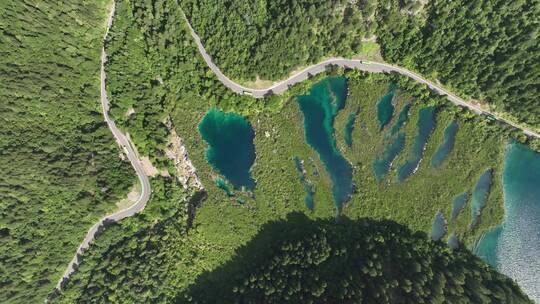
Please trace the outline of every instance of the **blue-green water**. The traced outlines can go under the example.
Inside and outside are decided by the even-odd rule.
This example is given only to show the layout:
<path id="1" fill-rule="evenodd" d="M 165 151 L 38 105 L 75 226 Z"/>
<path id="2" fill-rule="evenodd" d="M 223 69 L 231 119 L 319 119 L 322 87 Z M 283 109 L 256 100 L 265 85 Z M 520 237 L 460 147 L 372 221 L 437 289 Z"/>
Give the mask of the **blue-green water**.
<path id="1" fill-rule="evenodd" d="M 358 112 L 358 109 L 356 112 L 350 113 L 347 119 L 347 121 L 344 128 L 344 140 L 346 144 L 349 148 L 352 147 L 352 132 L 354 128 L 355 123 Z"/>
<path id="2" fill-rule="evenodd" d="M 497 256 L 497 243 L 503 228 L 502 225 L 491 230 L 484 235 L 483 234 L 482 238 L 475 249 L 474 247 L 474 253 L 485 261 L 496 268 L 499 263 Z"/>
<path id="3" fill-rule="evenodd" d="M 216 178 L 218 179 L 215 179 L 216 186 L 223 190 L 229 197 L 234 196 L 234 192 L 230 190 L 230 189 L 227 185 L 225 181 L 221 178 Z"/>
<path id="4" fill-rule="evenodd" d="M 410 103 L 407 103 L 401 110 L 399 114 L 398 118 L 392 127 L 390 131 L 390 136 L 397 134 L 405 123 L 406 123 L 408 119 L 408 115 L 411 105 Z"/>
<path id="5" fill-rule="evenodd" d="M 377 115 L 378 117 L 380 130 L 382 130 L 392 119 L 395 107 L 394 108 L 393 99 L 395 94 L 396 86 L 394 83 L 391 83 L 387 92 L 376 105 L 377 111 Z"/>
<path id="6" fill-rule="evenodd" d="M 471 223 L 471 227 L 474 227 L 476 225 L 482 209 L 483 209 L 487 202 L 487 198 L 488 198 L 492 182 L 492 169 L 487 169 L 480 177 L 476 184 L 472 194 L 471 209 L 472 219 Z"/>
<path id="7" fill-rule="evenodd" d="M 251 126 L 247 120 L 238 114 L 232 113 L 225 113 L 211 108 L 202 120 L 198 127 L 200 133 L 203 139 L 207 142 L 208 146 L 206 157 L 209 163 L 232 184 L 235 189 L 240 189 L 244 187 L 251 190 L 255 188 L 255 181 L 251 178 L 250 169 L 255 160 L 255 148 L 253 141 L 255 135 Z"/>
<path id="8" fill-rule="evenodd" d="M 466 192 L 455 196 L 452 203 L 452 209 L 451 220 L 455 220 L 463 208 L 466 203 L 468 199 L 468 193 Z"/>
<path id="9" fill-rule="evenodd" d="M 457 236 L 454 232 L 452 233 L 451 233 L 447 241 L 448 247 L 452 249 L 457 249 L 460 245 L 460 244 L 459 240 Z"/>
<path id="10" fill-rule="evenodd" d="M 443 141 L 433 156 L 431 162 L 432 166 L 436 168 L 441 166 L 443 162 L 452 150 L 454 146 L 455 138 L 458 128 L 457 122 L 453 121 L 446 127 L 444 133 L 444 137 Z"/>
<path id="11" fill-rule="evenodd" d="M 386 146 L 381 156 L 373 161 L 373 171 L 378 182 L 380 182 L 383 180 L 390 169 L 391 165 L 394 160 L 405 147 L 405 133 L 399 133 L 396 137 L 393 142 Z"/>
<path id="12" fill-rule="evenodd" d="M 334 129 L 333 125 L 336 114 L 343 108 L 347 94 L 347 78 L 339 76 L 337 77 L 329 77 L 315 84 L 310 90 L 309 95 L 297 96 L 297 101 L 304 116 L 305 141 L 318 153 L 328 172 L 332 181 L 332 190 L 335 203 L 339 214 L 344 203 L 348 201 L 353 189 L 352 180 L 352 167 L 336 147 L 336 142 L 334 136 Z"/>
<path id="13" fill-rule="evenodd" d="M 418 134 L 415 139 L 409 158 L 398 170 L 398 181 L 401 182 L 406 179 L 416 171 L 421 161 L 425 147 L 436 125 L 436 107 L 426 107 L 419 110 L 419 119 L 417 123 Z"/>
<path id="14" fill-rule="evenodd" d="M 433 241 L 437 241 L 441 239 L 444 235 L 446 233 L 447 225 L 446 219 L 445 219 L 443 214 L 441 212 L 437 212 L 437 213 L 433 222 L 431 230 L 431 237 Z"/>
<path id="15" fill-rule="evenodd" d="M 295 166 L 300 176 L 300 180 L 304 188 L 305 193 L 306 193 L 304 201 L 305 201 L 305 204 L 308 209 L 313 210 L 314 206 L 313 196 L 314 194 L 314 188 L 312 184 L 307 181 L 305 174 L 305 169 L 302 161 L 299 157 L 295 156 L 294 158 Z"/>
<path id="16" fill-rule="evenodd" d="M 507 148 L 503 173 L 503 183 L 505 214 L 504 223 L 500 226 L 485 235 L 476 248 L 475 253 L 503 273 L 514 279 L 527 294 L 536 302 L 540 304 L 540 259 L 539 255 L 540 251 L 540 154 L 520 144 L 512 143 Z"/>

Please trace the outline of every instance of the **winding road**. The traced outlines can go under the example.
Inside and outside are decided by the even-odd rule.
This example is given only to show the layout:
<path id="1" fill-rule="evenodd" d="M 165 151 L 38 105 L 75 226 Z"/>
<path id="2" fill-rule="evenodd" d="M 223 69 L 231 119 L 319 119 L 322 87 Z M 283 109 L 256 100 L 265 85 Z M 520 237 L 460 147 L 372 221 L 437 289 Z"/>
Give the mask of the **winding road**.
<path id="1" fill-rule="evenodd" d="M 411 78 L 420 83 L 426 84 L 431 89 L 441 95 L 445 95 L 450 101 L 459 106 L 467 108 L 480 115 L 488 115 L 493 117 L 497 120 L 522 130 L 526 135 L 540 139 L 540 134 L 481 108 L 449 92 L 440 86 L 409 70 L 393 65 L 377 62 L 371 62 L 341 58 L 331 58 L 308 67 L 288 78 L 264 89 L 256 89 L 243 86 L 233 81 L 223 74 L 206 51 L 199 37 L 192 27 L 186 16 L 183 16 L 201 55 L 210 69 L 214 72 L 217 77 L 226 87 L 239 94 L 249 95 L 255 98 L 262 98 L 271 94 L 279 94 L 287 90 L 293 85 L 306 80 L 311 76 L 324 72 L 328 66 L 338 66 L 351 69 L 357 69 L 362 71 L 379 73 L 386 72 L 395 72 Z M 107 56 L 103 45 L 101 59 L 101 102 L 104 118 L 109 128 L 113 134 L 117 142 L 123 149 L 136 172 L 141 186 L 141 192 L 137 201 L 127 208 L 102 218 L 90 228 L 56 286 L 55 292 L 60 292 L 64 284 L 76 269 L 81 255 L 95 238 L 97 233 L 109 222 L 115 222 L 135 214 L 143 210 L 151 195 L 151 188 L 149 180 L 142 167 L 141 162 L 134 150 L 131 142 L 117 127 L 115 123 L 109 116 L 109 103 L 106 90 L 106 80 L 105 65 L 107 61 Z M 108 18 L 104 41 L 107 36 L 112 23 L 115 10 L 115 3 L 113 0 Z"/>
<path id="2" fill-rule="evenodd" d="M 135 203 L 127 208 L 106 216 L 101 219 L 89 229 L 84 239 L 79 246 L 73 258 L 70 262 L 56 286 L 55 291 L 59 292 L 64 284 L 75 270 L 79 263 L 79 256 L 86 250 L 97 234 L 108 222 L 115 222 L 135 214 L 143 210 L 150 198 L 151 194 L 151 188 L 149 180 L 143 169 L 141 162 L 137 155 L 134 151 L 133 146 L 129 139 L 118 129 L 115 123 L 109 116 L 109 103 L 106 88 L 106 80 L 105 65 L 107 61 L 107 56 L 105 52 L 105 48 L 103 45 L 101 59 L 101 85 L 100 94 L 102 109 L 105 121 L 113 134 L 117 142 L 122 148 L 127 156 L 131 164 L 135 170 L 141 185 L 141 192 L 139 197 Z M 107 23 L 107 27 L 104 39 L 105 40 L 112 24 L 115 8 L 115 3 L 113 0 Z"/>
<path id="3" fill-rule="evenodd" d="M 215 63 L 205 49 L 199 36 L 194 30 L 186 16 L 184 14 L 184 19 L 196 44 L 201 55 L 210 69 L 214 72 L 217 77 L 226 87 L 239 94 L 249 95 L 255 98 L 262 98 L 271 94 L 279 94 L 287 90 L 293 85 L 306 80 L 311 76 L 324 72 L 328 66 L 337 66 L 350 69 L 357 69 L 362 71 L 378 73 L 385 73 L 395 72 L 413 79 L 418 82 L 426 85 L 435 92 L 441 95 L 445 95 L 450 101 L 456 105 L 467 108 L 480 115 L 492 116 L 496 120 L 521 130 L 528 136 L 540 139 L 540 134 L 534 131 L 486 110 L 449 92 L 442 87 L 409 70 L 398 66 L 377 62 L 372 62 L 334 57 L 308 67 L 290 77 L 267 88 L 261 89 L 256 89 L 243 86 L 233 81 L 223 74 L 223 73 Z"/>

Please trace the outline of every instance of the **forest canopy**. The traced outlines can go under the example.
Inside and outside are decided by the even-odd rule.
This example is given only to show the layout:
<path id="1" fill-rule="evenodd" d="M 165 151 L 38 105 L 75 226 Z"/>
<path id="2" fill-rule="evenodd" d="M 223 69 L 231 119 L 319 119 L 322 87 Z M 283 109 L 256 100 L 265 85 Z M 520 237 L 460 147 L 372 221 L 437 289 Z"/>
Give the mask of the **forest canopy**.
<path id="1" fill-rule="evenodd" d="M 338 0 L 326 1 L 250 1 L 182 0 L 182 7 L 193 26 L 202 39 L 206 49 L 223 71 L 234 79 L 253 80 L 257 77 L 274 80 L 283 78 L 296 69 L 332 56 L 352 57 L 361 55 L 362 45 L 375 38 L 381 48 L 384 60 L 421 72 L 426 77 L 438 80 L 464 96 L 487 102 L 500 111 L 505 111 L 519 120 L 540 127 L 540 105 L 537 97 L 540 86 L 540 40 L 539 29 L 540 4 L 536 0 L 508 1 L 501 0 L 459 1 L 444 0 L 424 1 L 373 0 L 351 1 Z"/>
<path id="2" fill-rule="evenodd" d="M 114 208 L 114 202 L 125 195 L 134 180 L 128 164 L 119 158 L 119 149 L 103 120 L 99 102 L 99 63 L 107 1 L 50 1 L 37 4 L 32 1 L 1 1 L 0 6 L 0 170 L 0 272 L 0 303 L 41 303 L 57 282 L 89 227 L 100 217 Z"/>
<path id="3" fill-rule="evenodd" d="M 350 220 L 343 217 L 338 223 L 333 220 L 311 220 L 301 213 L 291 213 L 286 220 L 271 222 L 263 226 L 258 234 L 247 244 L 239 249 L 232 261 L 215 271 L 201 275 L 195 284 L 176 300 L 180 303 L 423 303 L 532 303 L 511 280 L 495 271 L 465 249 L 449 250 L 444 243 L 430 241 L 425 233 L 414 233 L 405 227 L 391 221 L 377 221 L 368 219 Z"/>

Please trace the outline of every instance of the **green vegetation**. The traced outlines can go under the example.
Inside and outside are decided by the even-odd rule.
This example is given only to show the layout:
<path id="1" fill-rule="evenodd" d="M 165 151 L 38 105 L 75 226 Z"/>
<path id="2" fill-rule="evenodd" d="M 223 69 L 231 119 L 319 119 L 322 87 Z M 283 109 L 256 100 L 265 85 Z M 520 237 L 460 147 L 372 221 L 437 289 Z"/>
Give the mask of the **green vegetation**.
<path id="1" fill-rule="evenodd" d="M 336 113 L 334 130 L 344 130 L 350 113 L 359 113 L 352 134 L 354 145 L 350 148 L 346 145 L 342 132 L 335 133 L 338 148 L 352 165 L 356 191 L 343 210 L 343 220 L 370 217 L 376 220 L 390 219 L 415 231 L 430 231 L 434 214 L 439 211 L 450 219 L 453 197 L 457 194 L 472 190 L 477 179 L 487 168 L 494 168 L 494 181 L 486 205 L 481 212 L 478 224 L 470 230 L 470 207 L 465 207 L 458 217 L 448 225 L 449 232 L 454 232 L 465 245 L 470 245 L 483 232 L 499 223 L 503 216 L 500 175 L 503 152 L 508 138 L 514 135 L 513 131 L 454 106 L 408 79 L 392 75 L 368 75 L 353 71 L 334 70 L 294 87 L 284 95 L 258 100 L 232 94 L 219 83 L 200 57 L 184 24 L 177 22 L 183 17 L 180 8 L 172 1 L 145 3 L 124 0 L 117 3 L 117 17 L 107 46 L 111 57 L 108 68 L 111 94 L 115 117 L 124 128 L 132 134 L 139 149 L 150 155 L 154 163 L 167 169 L 175 178 L 172 165 L 166 155 L 169 131 L 172 126 L 182 138 L 207 192 L 207 197 L 197 209 L 192 228 L 187 232 L 185 204 L 179 203 L 185 194 L 173 180 L 159 178 L 153 181 L 153 189 L 157 189 L 156 183 L 165 183 L 163 195 L 159 189 L 143 213 L 107 230 L 85 254 L 80 268 L 58 299 L 59 303 L 86 302 L 171 302 L 192 285 L 200 274 L 215 270 L 234 257 L 238 249 L 252 240 L 266 223 L 284 218 L 292 212 L 302 212 L 313 218 L 328 218 L 336 214 L 332 201 L 331 180 L 318 155 L 305 141 L 303 121 L 304 117 L 294 96 L 307 94 L 312 84 L 329 75 L 345 75 L 348 79 L 349 94 L 342 109 Z M 220 176 L 207 161 L 205 153 L 207 145 L 197 128 L 207 111 L 213 107 L 242 114 L 248 119 L 255 132 L 256 160 L 250 172 L 257 184 L 252 194 L 240 191 L 227 194 L 216 182 Z M 443 139 L 444 129 L 451 120 L 460 124 L 453 150 L 439 168 L 433 168 L 428 161 L 421 162 L 418 170 L 403 183 L 396 183 L 396 169 L 405 162 L 415 136 L 419 110 L 426 106 L 437 106 L 437 125 L 427 144 L 422 158 L 429 160 Z M 372 163 L 392 138 L 392 128 L 399 119 L 406 142 L 405 150 L 395 160 L 386 179 L 378 184 L 372 171 Z M 392 82 L 396 83 L 395 113 L 401 113 L 404 106 L 410 107 L 409 116 L 400 118 L 396 114 L 383 130 L 379 128 L 375 106 Z M 304 160 L 305 177 L 313 188 L 313 211 L 306 207 L 304 186 L 294 162 L 294 156 Z M 155 204 L 159 206 L 160 216 L 141 221 Z M 124 115 L 131 107 L 135 114 Z"/>
<path id="2" fill-rule="evenodd" d="M 118 147 L 103 120 L 99 97 L 99 77 L 101 45 L 105 27 L 106 1 L 71 1 L 58 1 L 1 1 L 0 7 L 0 122 L 0 218 L 0 303 L 40 303 L 54 287 L 87 231 L 98 219 L 115 208 L 114 203 L 124 197 L 135 181 L 129 164 L 120 160 Z"/>
<path id="3" fill-rule="evenodd" d="M 239 249 L 232 260 L 215 271 L 201 275 L 195 284 L 177 299 L 177 303 L 381 303 L 532 303 L 511 280 L 498 273 L 467 250 L 461 249 L 451 251 L 444 243 L 429 241 L 425 233 L 413 233 L 405 227 L 390 221 L 376 221 L 365 219 L 353 221 L 344 219 L 338 223 L 333 220 L 309 220 L 304 214 L 290 214 L 285 221 L 268 222 L 249 243 Z"/>
<path id="4" fill-rule="evenodd" d="M 338 0 L 326 1 L 250 1 L 182 0 L 181 4 L 196 31 L 200 35 L 207 50 L 225 74 L 240 80 L 252 80 L 258 77 L 273 80 L 284 77 L 298 68 L 331 56 L 360 57 L 369 59 L 378 58 L 374 53 L 378 46 L 371 41 L 361 39 L 376 36 L 384 59 L 418 71 L 430 78 L 437 79 L 462 95 L 485 101 L 500 111 L 505 111 L 521 122 L 526 122 L 536 127 L 540 126 L 540 106 L 537 98 L 540 85 L 540 72 L 538 22 L 540 7 L 534 0 L 513 1 L 495 0 L 468 1 L 464 0 L 456 1 L 444 0 L 430 1 L 424 6 L 422 1 L 375 0 L 353 1 Z"/>
<path id="5" fill-rule="evenodd" d="M 359 1 L 333 0 L 299 1 L 279 0 L 246 1 L 198 0 L 182 0 L 181 3 L 189 20 L 218 66 L 228 75 L 238 80 L 253 80 L 257 76 L 263 79 L 276 79 L 284 77 L 297 68 L 318 61 L 323 57 L 338 56 L 352 56 L 358 53 L 362 53 L 371 58 L 377 47 L 373 42 L 366 42 L 365 48 L 362 39 L 372 37 L 376 27 L 374 19 L 377 2 L 373 0 Z"/>
<path id="6" fill-rule="evenodd" d="M 202 193 L 193 193 L 190 201 L 186 201 L 186 194 L 175 180 L 159 178 L 152 180 L 153 197 L 151 201 L 142 213 L 107 226 L 105 230 L 85 253 L 83 261 L 72 280 L 68 281 L 67 290 L 60 299 L 56 298 L 53 302 L 64 303 L 124 303 L 128 302 L 149 303 L 166 303 L 170 296 L 175 294 L 174 285 L 189 275 L 188 265 L 196 264 L 197 248 L 191 245 L 186 237 L 187 204 L 192 204 L 201 199 Z M 75 286 L 81 289 L 81 294 L 75 293 Z"/>
<path id="7" fill-rule="evenodd" d="M 398 0 L 387 0 L 394 5 L 380 6 L 384 8 L 379 13 L 377 35 L 381 44 L 384 58 L 389 61 L 396 62 L 418 71 L 427 76 L 439 79 L 445 84 L 469 96 L 487 101 L 498 109 L 509 112 L 521 120 L 540 127 L 540 104 L 537 97 L 540 84 L 540 39 L 538 33 L 538 17 L 540 13 L 540 5 L 534 0 L 515 1 L 493 0 L 469 1 L 430 1 L 423 13 L 411 18 L 404 18 L 404 14 L 397 6 Z"/>
<path id="8" fill-rule="evenodd" d="M 129 132 L 141 154 L 149 155 L 154 165 L 169 172 L 171 176 L 152 179 L 153 196 L 143 213 L 109 226 L 84 255 L 81 266 L 56 300 L 60 303 L 170 302 L 182 295 L 201 273 L 215 270 L 234 257 L 238 249 L 252 240 L 267 222 L 283 219 L 292 212 L 305 212 L 310 218 L 329 218 L 335 214 L 331 179 L 318 155 L 305 141 L 302 111 L 293 96 L 307 94 L 314 83 L 329 75 L 346 75 L 350 92 L 343 108 L 336 112 L 334 125 L 337 147 L 353 168 L 354 193 L 343 209 L 343 222 L 371 216 L 374 221 L 390 219 L 415 231 L 428 231 L 437 211 L 450 218 L 453 196 L 473 189 L 474 183 L 487 168 L 493 168 L 494 182 L 477 224 L 470 230 L 470 207 L 466 207 L 448 227 L 466 245 L 471 245 L 477 237 L 502 219 L 501 163 L 504 147 L 509 137 L 525 140 L 518 132 L 460 109 L 408 79 L 392 75 L 371 75 L 335 69 L 296 86 L 283 95 L 259 100 L 236 95 L 220 84 L 199 55 L 183 21 L 183 8 L 223 70 L 234 78 L 281 77 L 297 67 L 330 55 L 351 55 L 363 48 L 360 39 L 375 32 L 373 20 L 380 18 L 372 1 L 360 1 L 356 6 L 340 0 L 311 5 L 303 3 L 259 2 L 243 6 L 232 3 L 183 1 L 178 5 L 175 0 L 145 1 L 121 0 L 117 2 L 117 15 L 106 45 L 109 56 L 107 71 L 112 116 L 124 130 Z M 106 4 L 73 4 L 65 14 L 55 5 L 34 6 L 25 2 L 3 5 L 1 49 L 6 61 L 0 77 L 8 77 L 1 87 L 0 94 L 6 101 L 1 108 L 7 127 L 1 130 L 1 146 L 2 190 L 0 240 L 3 248 L 1 274 L 2 302 L 41 302 L 55 283 L 88 226 L 113 207 L 110 203 L 122 197 L 133 181 L 127 164 L 117 160 L 118 150 L 102 120 L 99 104 L 99 49 Z M 226 193 L 216 181 L 223 177 L 205 159 L 206 143 L 196 128 L 210 108 L 242 114 L 254 128 L 256 159 L 250 173 L 257 183 L 253 192 Z M 443 139 L 444 127 L 454 120 L 460 125 L 452 152 L 439 168 L 430 167 L 429 161 L 422 161 L 418 170 L 403 183 L 396 183 L 396 169 L 405 162 L 415 137 L 419 110 L 427 106 L 437 106 L 437 125 L 422 156 L 429 160 Z M 371 165 L 395 135 L 390 131 L 398 119 L 396 114 L 381 131 L 376 118 L 376 103 L 385 93 L 390 83 L 396 83 L 395 113 L 410 105 L 410 115 L 399 124 L 406 143 L 383 182 L 376 181 Z M 192 194 L 181 189 L 173 162 L 167 156 L 172 128 L 181 136 L 208 194 Z M 305 191 L 292 157 L 304 160 L 305 177 L 313 191 L 313 211 L 305 207 Z M 417 2 L 402 2 L 400 13 L 418 13 L 405 20 L 420 20 L 425 17 Z M 359 112 L 352 133 L 354 145 L 348 147 L 342 133 L 351 113 Z M 439 257 L 449 255 L 440 245 L 419 241 L 421 248 L 433 248 Z M 200 204 L 190 230 L 190 210 Z M 231 5 L 230 16 L 223 16 L 224 5 Z M 33 33 L 46 33 L 47 44 Z M 272 40 L 259 35 L 264 27 Z M 15 16 L 34 17 L 14 21 Z M 468 256 L 460 250 L 457 259 Z M 258 277 L 265 268 L 251 274 Z M 240 22 L 245 17 L 254 23 Z M 329 2 L 336 9 L 326 9 Z M 226 20 L 236 20 L 233 27 Z"/>

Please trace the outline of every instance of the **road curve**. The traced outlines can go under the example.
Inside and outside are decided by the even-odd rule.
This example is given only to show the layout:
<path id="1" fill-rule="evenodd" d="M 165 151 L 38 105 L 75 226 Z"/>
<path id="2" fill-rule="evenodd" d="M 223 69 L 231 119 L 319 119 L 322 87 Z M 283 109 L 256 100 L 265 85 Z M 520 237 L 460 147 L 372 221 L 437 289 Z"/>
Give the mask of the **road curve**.
<path id="1" fill-rule="evenodd" d="M 106 216 L 101 219 L 89 229 L 84 239 L 79 246 L 73 258 L 68 265 L 63 275 L 60 279 L 55 288 L 55 292 L 59 292 L 64 284 L 75 270 L 79 263 L 79 258 L 84 251 L 94 239 L 99 231 L 103 228 L 106 223 L 118 221 L 135 214 L 143 210 L 151 195 L 151 188 L 149 180 L 143 169 L 141 162 L 134 150 L 131 142 L 117 127 L 115 123 L 109 116 L 109 103 L 106 90 L 106 80 L 105 65 L 107 61 L 107 56 L 105 52 L 105 48 L 103 45 L 101 57 L 101 83 L 100 96 L 104 118 L 109 128 L 113 134 L 117 142 L 122 148 L 127 155 L 127 157 L 135 170 L 141 185 L 141 192 L 139 197 L 135 203 L 127 208 Z M 104 42 L 111 26 L 115 10 L 115 3 L 113 0 L 111 8 L 108 18 L 106 32 L 104 38 Z"/>
<path id="2" fill-rule="evenodd" d="M 262 98 L 268 95 L 275 94 L 279 94 L 287 90 L 293 85 L 306 80 L 312 75 L 315 75 L 325 71 L 328 66 L 337 66 L 352 69 L 357 69 L 362 71 L 379 73 L 386 72 L 395 72 L 413 79 L 418 82 L 426 85 L 435 92 L 441 95 L 445 95 L 451 102 L 459 106 L 467 108 L 480 115 L 488 115 L 492 116 L 497 120 L 523 131 L 525 135 L 540 139 L 540 134 L 536 132 L 481 108 L 472 103 L 468 102 L 438 85 L 409 70 L 398 66 L 377 62 L 370 62 L 336 57 L 328 59 L 308 67 L 286 79 L 264 89 L 256 89 L 243 86 L 233 81 L 223 74 L 223 73 L 215 63 L 205 49 L 199 36 L 194 30 L 184 13 L 184 19 L 196 44 L 201 55 L 210 69 L 214 72 L 217 77 L 226 87 L 239 94 L 251 95 L 255 98 Z"/>

